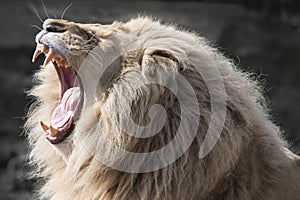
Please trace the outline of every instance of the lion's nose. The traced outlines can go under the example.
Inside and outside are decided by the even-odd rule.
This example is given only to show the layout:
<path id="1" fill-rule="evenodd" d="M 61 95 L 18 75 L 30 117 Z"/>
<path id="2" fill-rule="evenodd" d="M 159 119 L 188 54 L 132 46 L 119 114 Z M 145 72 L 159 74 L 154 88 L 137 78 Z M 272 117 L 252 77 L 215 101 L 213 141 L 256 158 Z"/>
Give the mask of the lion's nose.
<path id="1" fill-rule="evenodd" d="M 52 25 L 47 25 L 45 29 L 46 29 L 47 32 L 64 32 L 65 30 L 66 29 L 61 29 L 61 28 L 51 24 Z"/>
<path id="2" fill-rule="evenodd" d="M 48 19 L 44 22 L 43 27 L 43 29 L 47 31 L 48 32 L 62 32 L 66 31 L 66 28 L 64 24 L 59 22 L 60 21 L 50 20 L 52 19 Z"/>

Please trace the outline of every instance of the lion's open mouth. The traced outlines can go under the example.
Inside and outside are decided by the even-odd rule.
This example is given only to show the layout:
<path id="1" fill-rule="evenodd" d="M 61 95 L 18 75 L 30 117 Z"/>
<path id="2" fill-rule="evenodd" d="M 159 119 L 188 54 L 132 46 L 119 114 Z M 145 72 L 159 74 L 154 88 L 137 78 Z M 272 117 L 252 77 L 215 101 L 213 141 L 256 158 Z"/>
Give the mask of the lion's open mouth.
<path id="1" fill-rule="evenodd" d="M 82 97 L 80 87 L 79 79 L 76 73 L 64 57 L 48 46 L 39 43 L 36 48 L 33 57 L 33 63 L 40 54 L 44 53 L 46 57 L 43 66 L 45 67 L 51 60 L 55 68 L 60 81 L 61 89 L 61 93 L 59 101 L 59 105 L 55 108 L 52 114 L 51 121 L 49 126 L 44 123 L 45 122 L 40 121 L 41 126 L 46 133 L 46 137 L 52 144 L 56 144 L 64 140 L 69 134 L 73 128 L 74 118 L 77 112 Z"/>

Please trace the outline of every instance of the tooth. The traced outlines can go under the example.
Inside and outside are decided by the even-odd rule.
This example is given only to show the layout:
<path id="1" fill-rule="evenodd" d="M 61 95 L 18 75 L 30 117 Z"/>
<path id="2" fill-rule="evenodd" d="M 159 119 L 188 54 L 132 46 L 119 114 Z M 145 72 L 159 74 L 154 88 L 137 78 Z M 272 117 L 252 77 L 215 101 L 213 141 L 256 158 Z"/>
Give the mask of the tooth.
<path id="1" fill-rule="evenodd" d="M 45 67 L 52 59 L 53 58 L 55 57 L 55 52 L 51 49 L 50 49 L 46 56 L 46 58 L 43 64 L 43 67 Z"/>
<path id="2" fill-rule="evenodd" d="M 32 58 L 32 62 L 35 62 L 36 58 L 42 53 L 40 49 L 36 48 Z"/>
<path id="3" fill-rule="evenodd" d="M 49 130 L 50 128 L 50 135 L 53 136 L 53 137 L 57 135 L 58 132 L 59 131 L 50 125 Z"/>
<path id="4" fill-rule="evenodd" d="M 46 125 L 46 123 L 45 125 L 43 121 L 40 121 L 40 124 L 43 130 L 46 131 L 50 128 Z"/>
<path id="5" fill-rule="evenodd" d="M 60 60 L 56 63 L 58 63 L 59 67 L 63 67 L 63 61 Z"/>
<path id="6" fill-rule="evenodd" d="M 55 56 L 52 60 L 52 61 L 57 63 L 58 61 L 57 56 Z"/>
<path id="7" fill-rule="evenodd" d="M 65 64 L 66 69 L 67 68 L 71 67 L 70 66 L 70 65 L 67 61 Z"/>
<path id="8" fill-rule="evenodd" d="M 41 48 L 41 52 L 46 53 L 48 48 L 47 46 L 43 45 Z"/>

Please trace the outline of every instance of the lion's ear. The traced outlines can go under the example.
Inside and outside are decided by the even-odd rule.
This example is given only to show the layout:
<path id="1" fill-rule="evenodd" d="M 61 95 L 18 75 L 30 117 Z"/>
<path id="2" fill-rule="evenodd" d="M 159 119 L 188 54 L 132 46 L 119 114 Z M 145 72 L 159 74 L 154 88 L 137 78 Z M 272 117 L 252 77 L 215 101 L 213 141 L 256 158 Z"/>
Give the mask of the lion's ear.
<path id="1" fill-rule="evenodd" d="M 161 61 L 163 61 L 163 63 L 167 61 L 172 62 L 179 63 L 179 60 L 175 54 L 175 53 L 168 50 L 160 49 L 148 48 L 144 50 L 143 59 L 144 60 L 150 59 L 150 60 L 158 62 Z"/>
<path id="2" fill-rule="evenodd" d="M 176 56 L 176 54 L 170 51 L 162 49 L 147 48 L 143 52 L 142 58 L 140 60 L 141 73 L 145 82 L 147 82 L 147 87 L 156 92 L 156 96 L 151 97 L 153 101 L 152 103 L 157 103 L 162 105 L 165 107 L 171 107 L 173 104 L 174 99 L 175 101 L 175 96 L 178 90 L 178 84 L 180 73 L 178 73 L 180 68 L 181 64 L 180 60 Z"/>
<path id="3" fill-rule="evenodd" d="M 147 76 L 153 76 L 151 77 L 159 76 L 159 74 L 156 74 L 163 71 L 168 73 L 177 72 L 181 64 L 180 60 L 177 57 L 175 53 L 167 50 L 161 49 L 160 49 L 149 48 L 145 49 L 142 57 L 141 62 L 142 73 Z"/>

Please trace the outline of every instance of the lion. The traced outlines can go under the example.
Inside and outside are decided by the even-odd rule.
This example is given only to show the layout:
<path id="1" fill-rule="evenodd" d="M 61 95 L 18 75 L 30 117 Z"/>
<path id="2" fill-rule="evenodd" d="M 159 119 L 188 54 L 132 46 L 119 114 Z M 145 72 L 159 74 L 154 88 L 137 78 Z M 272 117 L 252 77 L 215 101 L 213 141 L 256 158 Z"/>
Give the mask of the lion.
<path id="1" fill-rule="evenodd" d="M 41 177 L 43 183 L 37 195 L 41 199 L 99 200 L 120 199 L 124 200 L 187 199 L 207 200 L 220 199 L 264 199 L 300 199 L 300 158 L 288 150 L 286 142 L 281 138 L 281 130 L 271 121 L 260 84 L 248 73 L 242 71 L 204 38 L 198 35 L 148 17 L 139 17 L 126 22 L 116 22 L 106 25 L 77 23 L 61 19 L 48 19 L 43 22 L 43 29 L 36 37 L 37 46 L 33 56 L 33 62 L 43 52 L 46 56 L 43 66 L 35 74 L 36 85 L 28 93 L 37 100 L 30 108 L 25 126 L 30 150 L 30 159 L 36 176 Z"/>

